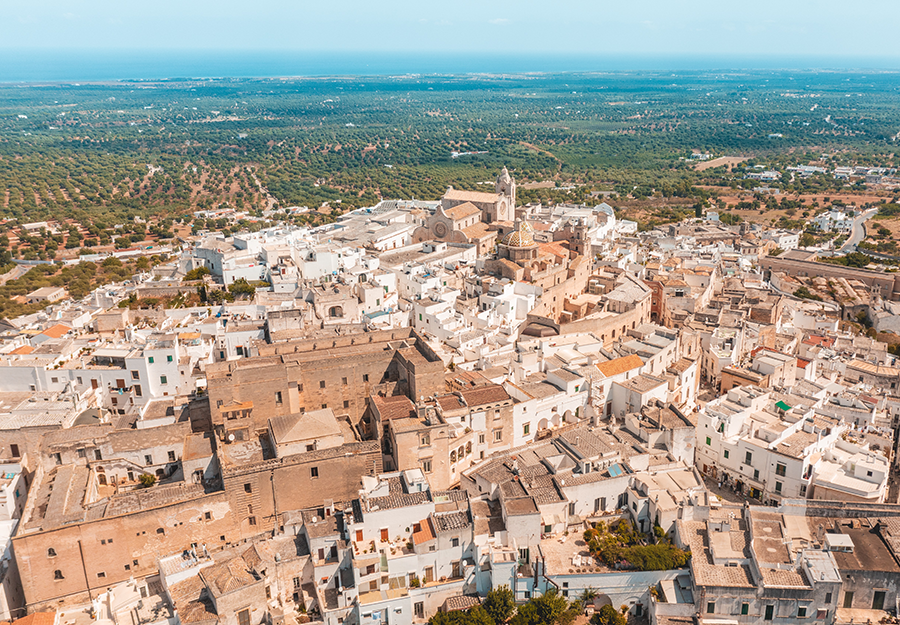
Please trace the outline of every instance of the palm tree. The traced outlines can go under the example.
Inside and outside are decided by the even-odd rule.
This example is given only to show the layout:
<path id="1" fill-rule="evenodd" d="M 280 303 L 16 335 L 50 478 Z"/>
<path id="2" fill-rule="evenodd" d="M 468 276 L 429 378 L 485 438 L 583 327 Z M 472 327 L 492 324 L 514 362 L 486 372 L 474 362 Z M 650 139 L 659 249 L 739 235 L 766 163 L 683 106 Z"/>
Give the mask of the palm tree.
<path id="1" fill-rule="evenodd" d="M 589 587 L 582 590 L 578 597 L 578 600 L 581 604 L 582 610 L 584 610 L 588 604 L 593 602 L 599 595 L 599 593 L 594 587 Z"/>

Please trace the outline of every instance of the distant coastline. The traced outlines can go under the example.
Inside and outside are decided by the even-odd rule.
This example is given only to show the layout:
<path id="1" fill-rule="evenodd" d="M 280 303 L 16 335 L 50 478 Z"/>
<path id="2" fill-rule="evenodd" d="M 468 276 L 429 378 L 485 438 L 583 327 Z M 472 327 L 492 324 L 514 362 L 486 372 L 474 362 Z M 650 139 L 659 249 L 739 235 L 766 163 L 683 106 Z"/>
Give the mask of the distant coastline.
<path id="1" fill-rule="evenodd" d="M 126 50 L 58 50 L 0 49 L 0 83 L 57 83 L 176 79 L 303 77 L 429 74 L 538 73 L 646 71 L 714 71 L 775 69 L 820 70 L 900 71 L 900 58 L 826 57 L 729 57 L 574 55 L 488 55 L 385 53 L 347 53 L 284 51 Z"/>

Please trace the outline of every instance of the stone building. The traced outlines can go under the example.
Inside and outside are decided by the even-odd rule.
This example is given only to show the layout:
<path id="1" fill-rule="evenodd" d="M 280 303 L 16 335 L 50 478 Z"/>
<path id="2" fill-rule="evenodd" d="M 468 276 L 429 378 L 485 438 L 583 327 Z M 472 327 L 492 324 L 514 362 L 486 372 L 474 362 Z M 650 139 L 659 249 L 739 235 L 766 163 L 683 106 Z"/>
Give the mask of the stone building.
<path id="1" fill-rule="evenodd" d="M 212 422 L 222 434 L 231 420 L 249 418 L 256 430 L 265 430 L 269 418 L 330 408 L 337 416 L 346 416 L 356 424 L 365 412 L 368 396 L 381 391 L 389 395 L 402 394 L 415 397 L 433 394 L 444 390 L 444 366 L 442 361 L 414 331 L 407 328 L 333 337 L 325 339 L 308 339 L 258 346 L 257 356 L 236 361 L 216 363 L 208 366 L 207 374 Z"/>

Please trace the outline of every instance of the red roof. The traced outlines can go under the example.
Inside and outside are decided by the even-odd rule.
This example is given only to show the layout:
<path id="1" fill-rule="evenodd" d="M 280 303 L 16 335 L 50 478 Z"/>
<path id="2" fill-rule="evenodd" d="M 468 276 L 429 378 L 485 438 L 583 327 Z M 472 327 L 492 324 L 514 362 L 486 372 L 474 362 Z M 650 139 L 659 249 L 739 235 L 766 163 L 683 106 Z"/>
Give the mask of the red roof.
<path id="1" fill-rule="evenodd" d="M 54 625 L 56 617 L 56 612 L 36 612 L 12 621 L 12 625 Z"/>
<path id="2" fill-rule="evenodd" d="M 430 519 L 427 518 L 420 523 L 420 530 L 413 533 L 413 541 L 416 545 L 435 539 L 435 534 L 431 526 Z"/>
<path id="3" fill-rule="evenodd" d="M 803 344 L 810 345 L 821 345 L 824 347 L 829 347 L 833 346 L 834 342 L 834 338 L 830 337 L 812 335 L 803 340 Z"/>
<path id="4" fill-rule="evenodd" d="M 469 406 L 477 406 L 490 403 L 507 401 L 511 398 L 502 386 L 494 384 L 490 384 L 469 390 L 460 391 Z"/>
<path id="5" fill-rule="evenodd" d="M 35 349 L 32 347 L 27 345 L 23 345 L 10 352 L 10 355 L 26 355 L 32 353 Z"/>
<path id="6" fill-rule="evenodd" d="M 400 418 L 404 418 L 415 417 L 416 413 L 415 406 L 411 400 L 404 395 L 387 397 L 374 396 L 373 401 L 381 417 L 384 421 Z"/>
<path id="7" fill-rule="evenodd" d="M 635 354 L 630 355 L 605 362 L 596 364 L 597 369 L 606 377 L 611 377 L 643 366 L 643 362 L 641 358 Z"/>
<path id="8" fill-rule="evenodd" d="M 52 338 L 59 338 L 63 336 L 73 329 L 63 324 L 56 324 L 46 329 L 41 333 Z"/>

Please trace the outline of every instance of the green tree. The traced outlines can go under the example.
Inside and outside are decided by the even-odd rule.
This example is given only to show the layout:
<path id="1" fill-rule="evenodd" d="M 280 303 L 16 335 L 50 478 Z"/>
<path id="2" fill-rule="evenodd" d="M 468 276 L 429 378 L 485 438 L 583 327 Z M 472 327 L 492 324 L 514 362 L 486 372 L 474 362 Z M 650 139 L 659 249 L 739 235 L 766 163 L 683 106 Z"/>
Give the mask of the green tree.
<path id="1" fill-rule="evenodd" d="M 497 625 L 504 623 L 510 618 L 515 610 L 515 603 L 513 593 L 508 586 L 504 585 L 490 591 L 485 598 L 483 602 L 483 607 Z"/>
<path id="2" fill-rule="evenodd" d="M 434 614 L 429 620 L 429 625 L 496 625 L 487 612 L 481 605 L 477 605 L 467 610 L 458 610 L 447 612 L 440 611 Z"/>
<path id="3" fill-rule="evenodd" d="M 243 297 L 252 298 L 255 294 L 256 288 L 252 285 L 244 278 L 239 278 L 230 285 L 228 287 L 228 291 L 236 297 Z"/>
<path id="4" fill-rule="evenodd" d="M 187 272 L 183 280 L 188 281 L 198 280 L 211 273 L 209 269 L 205 266 L 201 266 L 191 270 Z"/>
<path id="5" fill-rule="evenodd" d="M 588 604 L 593 602 L 599 595 L 598 591 L 592 587 L 585 588 L 579 595 L 578 600 L 581 606 L 583 610 Z"/>
<path id="6" fill-rule="evenodd" d="M 568 601 L 553 588 L 542 595 L 534 598 L 519 608 L 516 614 L 510 621 L 510 625 L 558 625 L 563 620 L 568 620 L 567 613 L 570 607 Z"/>
<path id="7" fill-rule="evenodd" d="M 143 488 L 148 488 L 152 486 L 156 483 L 157 479 L 154 475 L 147 473 L 142 473 L 139 477 L 139 482 Z"/>
<path id="8" fill-rule="evenodd" d="M 591 625 L 626 625 L 627 620 L 624 615 L 620 614 L 612 605 L 605 605 L 592 616 L 590 621 Z"/>

